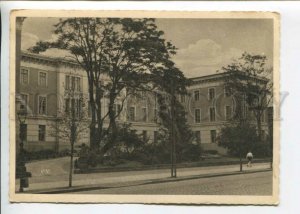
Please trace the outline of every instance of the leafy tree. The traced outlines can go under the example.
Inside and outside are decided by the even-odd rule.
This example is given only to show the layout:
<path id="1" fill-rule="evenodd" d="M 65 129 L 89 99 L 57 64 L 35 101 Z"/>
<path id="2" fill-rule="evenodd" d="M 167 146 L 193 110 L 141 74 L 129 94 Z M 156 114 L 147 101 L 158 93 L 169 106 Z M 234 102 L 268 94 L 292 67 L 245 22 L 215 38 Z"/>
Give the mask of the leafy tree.
<path id="1" fill-rule="evenodd" d="M 87 130 L 89 124 L 88 120 L 86 100 L 81 92 L 77 92 L 73 89 L 69 90 L 66 89 L 62 100 L 65 100 L 65 105 L 64 103 L 63 108 L 59 109 L 58 116 L 55 122 L 49 124 L 53 131 L 50 131 L 50 135 L 57 137 L 58 136 L 61 140 L 70 141 L 70 160 L 69 183 L 69 187 L 73 186 L 72 185 L 73 163 L 74 148 L 74 144 L 80 139 L 82 139 Z"/>
<path id="2" fill-rule="evenodd" d="M 101 149 L 101 153 L 103 154 L 113 147 L 117 130 L 116 118 L 120 112 L 115 112 L 113 107 L 117 98 L 125 89 L 129 91 L 122 99 L 122 105 L 121 109 L 123 109 L 124 101 L 130 93 L 150 85 L 146 84 L 157 78 L 157 74 L 162 74 L 173 64 L 170 59 L 170 55 L 175 54 L 175 48 L 170 42 L 166 42 L 162 37 L 164 33 L 156 28 L 155 19 L 105 18 L 70 18 L 61 20 L 55 26 L 54 32 L 57 36 L 57 40 L 53 42 L 39 41 L 36 46 L 31 48 L 30 51 L 37 53 L 44 51 L 50 48 L 57 48 L 69 51 L 73 59 L 86 71 L 89 85 L 89 99 L 91 110 L 90 138 L 92 147 L 98 148 L 106 133 L 110 133 L 112 139 L 105 144 Z M 108 112 L 103 116 L 101 112 L 101 100 L 106 95 L 109 100 L 109 105 Z M 108 132 L 104 132 L 103 127 L 104 120 L 109 117 L 109 127 Z M 147 74 L 154 74 L 155 78 L 149 78 Z M 100 80 L 108 79 L 107 84 Z"/>
<path id="3" fill-rule="evenodd" d="M 246 113 L 246 109 L 243 108 L 243 103 L 247 105 L 249 109 L 253 114 L 256 120 L 258 137 L 259 141 L 263 140 L 262 139 L 262 118 L 264 115 L 272 100 L 272 89 L 273 85 L 272 78 L 272 69 L 266 67 L 267 58 L 263 55 L 254 55 L 244 52 L 238 61 L 232 63 L 222 68 L 221 71 L 227 74 L 225 81 L 226 86 L 234 96 L 237 102 L 236 114 L 234 119 L 239 121 L 243 120 L 247 120 L 252 119 Z"/>
<path id="4" fill-rule="evenodd" d="M 171 160 L 172 164 L 178 160 L 180 161 L 182 158 L 182 153 L 187 146 L 192 143 L 195 138 L 187 122 L 186 116 L 186 112 L 184 108 L 181 103 L 177 99 L 177 95 L 182 95 L 186 96 L 187 92 L 186 87 L 190 84 L 189 80 L 185 78 L 181 71 L 174 67 L 166 72 L 165 72 L 160 81 L 156 81 L 160 84 L 161 91 L 164 93 L 158 93 L 159 117 L 161 126 L 165 128 L 168 137 L 169 138 L 165 140 L 170 143 L 171 147 L 170 151 L 171 155 Z"/>
<path id="5" fill-rule="evenodd" d="M 228 149 L 228 153 L 234 156 L 235 156 L 239 157 L 240 161 L 240 171 L 242 171 L 242 157 L 249 151 L 254 149 L 256 144 L 258 140 L 258 137 L 256 132 L 256 128 L 249 123 L 247 122 L 238 122 L 234 123 L 227 124 L 220 130 L 220 134 L 217 138 L 218 144 L 223 147 Z"/>

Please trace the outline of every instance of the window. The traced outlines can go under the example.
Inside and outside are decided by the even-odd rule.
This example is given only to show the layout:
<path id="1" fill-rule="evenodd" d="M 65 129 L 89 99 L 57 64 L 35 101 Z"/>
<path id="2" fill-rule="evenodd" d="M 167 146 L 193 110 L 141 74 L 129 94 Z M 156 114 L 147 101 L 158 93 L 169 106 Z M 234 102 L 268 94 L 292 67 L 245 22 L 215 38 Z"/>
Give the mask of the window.
<path id="1" fill-rule="evenodd" d="M 155 144 L 158 140 L 158 131 L 154 131 L 154 142 Z"/>
<path id="2" fill-rule="evenodd" d="M 185 95 L 180 95 L 180 101 L 181 103 L 185 103 Z"/>
<path id="3" fill-rule="evenodd" d="M 130 107 L 129 109 L 129 113 L 128 117 L 129 121 L 135 121 L 135 107 Z"/>
<path id="4" fill-rule="evenodd" d="M 265 111 L 263 111 L 261 115 L 261 122 L 264 122 L 262 123 L 266 122 L 265 117 Z"/>
<path id="5" fill-rule="evenodd" d="M 209 91 L 209 100 L 213 100 L 215 97 L 215 89 L 214 88 L 210 88 Z"/>
<path id="6" fill-rule="evenodd" d="M 70 89 L 76 91 L 81 91 L 80 78 L 81 77 L 69 76 L 71 75 L 66 75 L 65 78 L 65 89 L 68 90 Z"/>
<path id="7" fill-rule="evenodd" d="M 143 130 L 142 135 L 144 143 L 147 139 L 147 131 L 145 130 Z"/>
<path id="8" fill-rule="evenodd" d="M 147 109 L 148 108 L 144 107 L 142 109 L 142 121 L 145 122 L 147 121 Z"/>
<path id="9" fill-rule="evenodd" d="M 194 97 L 195 101 L 199 101 L 200 99 L 200 94 L 198 90 L 196 91 L 194 91 Z"/>
<path id="10" fill-rule="evenodd" d="M 225 109 L 225 120 L 230 120 L 232 116 L 231 115 L 232 111 L 231 106 L 226 106 Z"/>
<path id="11" fill-rule="evenodd" d="M 230 88 L 228 86 L 224 86 L 224 93 L 225 97 L 229 97 L 230 95 Z"/>
<path id="12" fill-rule="evenodd" d="M 70 110 L 70 99 L 65 99 L 65 111 L 67 114 Z"/>
<path id="13" fill-rule="evenodd" d="M 39 99 L 38 97 L 39 102 L 38 111 L 40 115 L 46 115 L 46 104 L 47 106 L 46 101 L 46 96 L 39 96 Z"/>
<path id="14" fill-rule="evenodd" d="M 195 133 L 196 139 L 198 143 L 201 143 L 201 132 L 200 131 L 196 131 Z"/>
<path id="15" fill-rule="evenodd" d="M 212 107 L 210 109 L 210 121 L 213 121 L 211 122 L 215 121 L 216 117 L 215 119 L 215 109 L 216 108 Z"/>
<path id="16" fill-rule="evenodd" d="M 46 126 L 44 125 L 39 125 L 39 141 L 45 141 L 46 130 Z"/>
<path id="17" fill-rule="evenodd" d="M 20 80 L 21 84 L 28 84 L 29 83 L 29 79 L 28 70 L 26 69 L 21 69 L 20 76 Z"/>
<path id="18" fill-rule="evenodd" d="M 21 98 L 20 110 L 25 110 L 27 108 L 28 102 L 28 95 L 24 94 L 21 94 L 20 98 Z"/>
<path id="19" fill-rule="evenodd" d="M 157 113 L 157 109 L 155 107 L 154 112 L 154 122 L 157 122 L 158 114 Z"/>
<path id="20" fill-rule="evenodd" d="M 262 140 L 266 140 L 266 134 L 265 130 L 261 130 L 261 138 Z"/>
<path id="21" fill-rule="evenodd" d="M 118 115 L 118 118 L 121 111 L 121 105 L 119 104 L 114 104 L 113 108 L 115 115 Z"/>
<path id="22" fill-rule="evenodd" d="M 201 114 L 200 109 L 195 109 L 195 123 L 200 123 L 201 119 Z"/>
<path id="23" fill-rule="evenodd" d="M 66 75 L 65 78 L 65 89 L 68 90 L 70 89 L 70 76 Z"/>
<path id="24" fill-rule="evenodd" d="M 76 91 L 80 91 L 81 90 L 80 83 L 80 78 L 79 77 L 75 77 L 75 89 Z"/>
<path id="25" fill-rule="evenodd" d="M 27 124 L 20 124 L 20 137 L 22 141 L 27 141 Z"/>
<path id="26" fill-rule="evenodd" d="M 212 130 L 210 131 L 211 137 L 211 143 L 216 143 L 216 130 Z"/>
<path id="27" fill-rule="evenodd" d="M 47 73 L 43 72 L 39 72 L 39 85 L 42 86 L 47 86 Z"/>

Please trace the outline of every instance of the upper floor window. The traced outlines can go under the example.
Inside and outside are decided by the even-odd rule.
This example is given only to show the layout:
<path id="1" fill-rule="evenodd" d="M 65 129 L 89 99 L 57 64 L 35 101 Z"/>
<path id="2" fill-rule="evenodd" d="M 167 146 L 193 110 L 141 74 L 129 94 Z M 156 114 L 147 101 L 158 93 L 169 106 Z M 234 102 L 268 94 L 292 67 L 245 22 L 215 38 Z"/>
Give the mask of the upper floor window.
<path id="1" fill-rule="evenodd" d="M 214 107 L 210 107 L 210 121 L 213 121 L 211 122 L 215 121 L 216 117 L 215 119 L 215 108 Z"/>
<path id="2" fill-rule="evenodd" d="M 39 72 L 39 85 L 42 86 L 47 86 L 47 73 L 43 72 Z"/>
<path id="3" fill-rule="evenodd" d="M 46 96 L 39 96 L 38 99 L 38 105 L 39 103 L 38 107 L 38 111 L 40 115 L 46 115 L 46 112 L 47 108 L 46 110 L 47 105 L 47 101 Z"/>
<path id="4" fill-rule="evenodd" d="M 195 109 L 195 123 L 200 123 L 201 119 L 201 114 L 200 109 Z"/>
<path id="5" fill-rule="evenodd" d="M 114 114 L 118 116 L 118 118 L 121 112 L 121 105 L 119 104 L 114 104 L 113 108 Z"/>
<path id="6" fill-rule="evenodd" d="M 45 141 L 46 133 L 46 126 L 44 125 L 39 125 L 39 141 Z"/>
<path id="7" fill-rule="evenodd" d="M 226 106 L 225 109 L 225 119 L 227 120 L 231 119 L 231 117 L 232 113 L 231 115 L 232 111 L 231 106 Z"/>
<path id="8" fill-rule="evenodd" d="M 82 78 L 74 76 L 66 75 L 65 78 L 65 89 L 68 90 L 81 91 L 80 80 Z"/>
<path id="9" fill-rule="evenodd" d="M 180 102 L 183 103 L 185 102 L 185 95 L 180 95 Z"/>
<path id="10" fill-rule="evenodd" d="M 209 91 L 209 100 L 213 100 L 215 97 L 215 89 L 214 88 L 210 88 Z"/>
<path id="11" fill-rule="evenodd" d="M 21 84 L 28 84 L 29 82 L 29 71 L 26 69 L 21 69 L 20 76 L 20 80 Z"/>
<path id="12" fill-rule="evenodd" d="M 194 92 L 194 99 L 195 101 L 199 101 L 200 99 L 200 95 L 199 90 L 195 91 Z"/>
<path id="13" fill-rule="evenodd" d="M 28 104 L 28 95 L 26 94 L 21 94 L 20 98 L 21 98 L 20 110 L 25 110 L 27 108 Z"/>
<path id="14" fill-rule="evenodd" d="M 144 107 L 142 109 L 142 121 L 146 122 L 147 120 L 147 109 L 148 108 Z"/>
<path id="15" fill-rule="evenodd" d="M 129 111 L 128 117 L 129 121 L 135 121 L 135 107 L 131 107 L 130 106 Z"/>
<path id="16" fill-rule="evenodd" d="M 230 90 L 229 86 L 224 86 L 224 93 L 225 97 L 229 97 L 230 95 Z"/>

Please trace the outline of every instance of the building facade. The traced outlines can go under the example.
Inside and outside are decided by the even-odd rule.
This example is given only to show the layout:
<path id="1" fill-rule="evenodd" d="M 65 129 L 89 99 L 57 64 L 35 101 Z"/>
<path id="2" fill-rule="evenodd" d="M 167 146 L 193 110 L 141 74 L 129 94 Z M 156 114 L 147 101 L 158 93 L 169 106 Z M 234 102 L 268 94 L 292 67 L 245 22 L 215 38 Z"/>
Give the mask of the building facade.
<path id="1" fill-rule="evenodd" d="M 88 82 L 86 74 L 76 63 L 61 59 L 26 53 L 22 53 L 21 58 L 20 69 L 16 72 L 17 98 L 16 111 L 23 110 L 27 110 L 27 117 L 23 129 L 26 130 L 26 139 L 24 145 L 25 150 L 33 151 L 49 149 L 58 151 L 69 148 L 69 143 L 64 140 L 59 138 L 54 129 L 55 125 L 55 121 L 62 109 L 68 106 L 73 107 L 70 102 L 64 98 L 65 89 L 71 89 L 84 94 L 88 94 Z M 192 83 L 188 90 L 189 95 L 177 97 L 186 110 L 188 123 L 205 150 L 217 150 L 221 153 L 225 153 L 225 150 L 217 146 L 216 139 L 222 126 L 232 117 L 235 105 L 235 101 L 229 94 L 224 85 L 224 74 L 219 74 L 192 78 Z M 159 127 L 157 120 L 158 106 L 156 96 L 148 92 L 141 92 L 141 96 L 132 96 L 127 99 L 121 112 L 117 119 L 118 123 L 130 123 L 132 128 L 151 142 L 155 141 Z M 108 110 L 108 99 L 102 98 L 102 114 L 105 114 Z M 89 132 L 80 138 L 78 145 L 85 143 L 89 145 Z M 263 115 L 263 129 L 267 132 L 267 122 L 266 115 Z M 116 111 L 121 108 L 121 100 L 117 100 L 115 107 Z M 17 123 L 17 134 L 20 126 Z M 104 126 L 109 125 L 107 120 Z"/>

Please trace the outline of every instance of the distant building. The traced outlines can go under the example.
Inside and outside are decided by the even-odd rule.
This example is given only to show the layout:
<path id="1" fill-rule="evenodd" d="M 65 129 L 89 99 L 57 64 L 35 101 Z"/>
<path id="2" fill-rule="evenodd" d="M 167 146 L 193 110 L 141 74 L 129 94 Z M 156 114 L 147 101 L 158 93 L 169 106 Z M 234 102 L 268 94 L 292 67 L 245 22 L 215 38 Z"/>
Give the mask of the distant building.
<path id="1" fill-rule="evenodd" d="M 16 111 L 26 108 L 28 114 L 24 130 L 26 130 L 26 140 L 24 144 L 25 149 L 32 151 L 49 149 L 58 151 L 69 148 L 69 143 L 64 141 L 54 134 L 53 124 L 58 116 L 59 110 L 71 104 L 64 99 L 64 93 L 65 89 L 71 88 L 88 95 L 88 81 L 85 72 L 75 63 L 62 59 L 26 53 L 22 53 L 20 68 L 17 72 L 16 76 L 17 104 Z M 192 78 L 192 84 L 188 89 L 189 95 L 183 96 L 178 96 L 179 101 L 183 104 L 187 112 L 188 123 L 201 143 L 204 149 L 217 150 L 223 154 L 227 151 L 217 146 L 216 139 L 221 126 L 232 117 L 235 105 L 234 101 L 224 86 L 224 74 L 221 73 L 212 75 Z M 155 141 L 159 127 L 157 120 L 158 105 L 155 95 L 148 92 L 142 92 L 141 96 L 132 96 L 127 100 L 123 109 L 118 118 L 118 122 L 126 122 L 131 123 L 133 129 L 151 141 Z M 84 143 L 89 144 L 89 132 L 79 140 L 78 144 Z M 107 112 L 108 100 L 102 98 L 103 106 L 103 113 Z M 263 122 L 263 131 L 267 133 L 267 120 L 264 115 Z M 115 105 L 116 110 L 120 109 L 121 104 L 117 101 Z M 19 128 L 17 123 L 17 134 Z M 247 110 L 246 105 L 244 110 Z"/>

